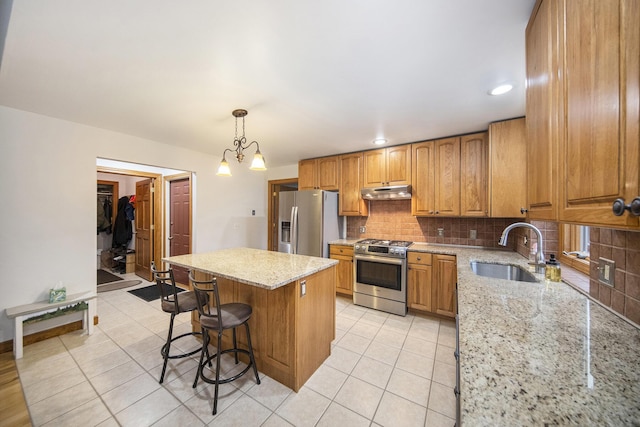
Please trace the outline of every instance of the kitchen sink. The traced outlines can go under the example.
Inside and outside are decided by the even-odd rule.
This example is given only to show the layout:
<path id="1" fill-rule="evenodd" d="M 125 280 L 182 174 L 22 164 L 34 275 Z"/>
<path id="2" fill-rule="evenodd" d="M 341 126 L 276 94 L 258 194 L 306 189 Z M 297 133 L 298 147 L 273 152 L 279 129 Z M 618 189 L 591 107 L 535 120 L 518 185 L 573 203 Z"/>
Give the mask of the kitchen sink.
<path id="1" fill-rule="evenodd" d="M 471 261 L 471 268 L 475 274 L 486 277 L 526 282 L 538 282 L 534 275 L 525 269 L 515 265 L 509 265 L 476 261 Z"/>

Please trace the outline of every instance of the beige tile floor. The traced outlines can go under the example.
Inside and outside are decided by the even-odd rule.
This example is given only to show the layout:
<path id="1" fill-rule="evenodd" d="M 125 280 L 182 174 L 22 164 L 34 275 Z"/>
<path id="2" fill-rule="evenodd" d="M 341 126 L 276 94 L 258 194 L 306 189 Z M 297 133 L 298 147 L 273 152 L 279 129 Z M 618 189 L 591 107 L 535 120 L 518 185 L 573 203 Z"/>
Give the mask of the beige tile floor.
<path id="1" fill-rule="evenodd" d="M 196 389 L 192 388 L 197 362 L 196 356 L 169 362 L 164 384 L 157 383 L 163 362 L 159 352 L 166 336 L 169 317 L 160 310 L 158 301 L 146 302 L 128 293 L 127 289 L 98 294 L 99 323 L 93 335 L 87 337 L 82 330 L 25 347 L 24 356 L 17 364 L 32 421 L 35 426 L 195 426 L 199 425 L 240 426 L 454 426 L 455 402 L 452 390 L 455 382 L 455 361 L 453 355 L 455 340 L 455 322 L 423 316 L 397 316 L 353 305 L 349 299 L 338 297 L 336 303 L 336 336 L 330 356 L 298 393 L 261 374 L 261 386 L 249 375 L 221 387 L 217 416 L 211 416 L 213 387 L 201 381 Z M 177 331 L 190 330 L 189 314 L 176 318 Z M 227 373 L 239 368 L 227 357 L 222 368 Z M 197 340 L 182 344 L 183 348 L 195 348 Z"/>

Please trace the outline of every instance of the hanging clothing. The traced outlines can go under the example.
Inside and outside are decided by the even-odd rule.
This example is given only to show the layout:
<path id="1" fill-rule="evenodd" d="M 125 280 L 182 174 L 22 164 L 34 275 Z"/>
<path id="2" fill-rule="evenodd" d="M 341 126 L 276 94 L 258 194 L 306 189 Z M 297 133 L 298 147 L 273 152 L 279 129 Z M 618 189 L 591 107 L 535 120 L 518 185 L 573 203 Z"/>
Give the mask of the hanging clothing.
<path id="1" fill-rule="evenodd" d="M 131 220 L 128 219 L 126 211 L 129 204 L 129 198 L 125 196 L 119 199 L 118 204 L 118 209 L 115 222 L 113 228 L 113 236 L 112 247 L 115 248 L 126 247 L 133 237 Z"/>
<path id="2" fill-rule="evenodd" d="M 107 198 L 103 204 L 98 198 L 97 203 L 97 233 L 103 232 L 107 232 L 107 234 L 111 234 L 111 217 L 109 214 L 108 218 L 105 213 L 105 206 L 109 200 Z"/>

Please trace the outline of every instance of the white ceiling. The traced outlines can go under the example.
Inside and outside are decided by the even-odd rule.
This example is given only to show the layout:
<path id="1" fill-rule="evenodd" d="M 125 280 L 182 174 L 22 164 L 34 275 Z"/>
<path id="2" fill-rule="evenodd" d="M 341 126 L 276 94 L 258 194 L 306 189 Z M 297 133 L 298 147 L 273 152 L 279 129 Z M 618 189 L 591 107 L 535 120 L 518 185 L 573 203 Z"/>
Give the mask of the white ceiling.
<path id="1" fill-rule="evenodd" d="M 487 129 L 489 122 L 524 115 L 525 71 L 524 31 L 535 0 L 326 0 L 320 1 L 266 0 L 12 0 L 1 0 L 0 13 L 10 8 L 10 20 L 0 16 L 0 35 L 6 36 L 0 66 L 0 104 L 7 106 L 219 155 L 232 144 L 235 129 L 232 109 L 247 108 L 246 136 L 258 140 L 269 167 L 295 163 L 299 159 L 373 148 L 372 139 L 384 136 L 392 145 Z M 508 81 L 516 85 L 513 91 L 498 98 L 486 94 L 495 85 Z"/>

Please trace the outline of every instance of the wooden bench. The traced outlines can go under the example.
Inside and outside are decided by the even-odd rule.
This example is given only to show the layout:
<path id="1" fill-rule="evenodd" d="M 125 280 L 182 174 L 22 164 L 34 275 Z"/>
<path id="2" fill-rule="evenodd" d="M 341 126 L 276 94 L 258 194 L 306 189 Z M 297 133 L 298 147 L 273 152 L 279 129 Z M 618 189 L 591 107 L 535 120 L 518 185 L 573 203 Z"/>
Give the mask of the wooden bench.
<path id="1" fill-rule="evenodd" d="M 7 318 L 13 318 L 15 323 L 14 329 L 13 352 L 16 359 L 23 358 L 23 322 L 27 316 L 37 313 L 42 313 L 81 302 L 86 302 L 88 305 L 88 309 L 84 310 L 83 323 L 83 329 L 86 329 L 90 336 L 93 332 L 93 319 L 97 311 L 97 296 L 96 292 L 91 291 L 68 295 L 65 301 L 53 303 L 49 303 L 48 300 L 9 308 L 6 309 Z"/>

